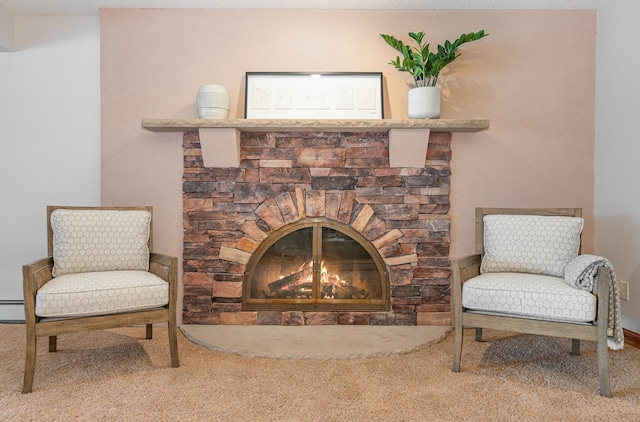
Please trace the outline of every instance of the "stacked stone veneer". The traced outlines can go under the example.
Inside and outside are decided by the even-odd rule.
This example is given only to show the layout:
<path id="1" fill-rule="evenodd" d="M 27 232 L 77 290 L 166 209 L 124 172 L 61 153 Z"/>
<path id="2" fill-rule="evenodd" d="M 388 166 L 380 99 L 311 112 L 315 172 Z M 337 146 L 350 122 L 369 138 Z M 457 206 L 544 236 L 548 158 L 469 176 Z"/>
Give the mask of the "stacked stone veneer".
<path id="1" fill-rule="evenodd" d="M 184 286 L 183 322 L 187 324 L 278 324 L 285 325 L 330 324 L 413 325 L 450 325 L 450 224 L 449 213 L 451 133 L 431 133 L 425 168 L 390 168 L 388 156 L 389 137 L 387 133 L 243 133 L 241 139 L 241 163 L 239 168 L 204 168 L 198 132 L 186 132 L 183 139 L 184 155 L 183 196 L 184 222 L 183 282 Z M 303 218 L 321 216 L 350 225 L 371 241 L 385 261 L 389 270 L 391 309 L 387 312 L 358 312 L 242 311 L 243 280 L 246 264 L 262 240 L 280 227 Z"/>

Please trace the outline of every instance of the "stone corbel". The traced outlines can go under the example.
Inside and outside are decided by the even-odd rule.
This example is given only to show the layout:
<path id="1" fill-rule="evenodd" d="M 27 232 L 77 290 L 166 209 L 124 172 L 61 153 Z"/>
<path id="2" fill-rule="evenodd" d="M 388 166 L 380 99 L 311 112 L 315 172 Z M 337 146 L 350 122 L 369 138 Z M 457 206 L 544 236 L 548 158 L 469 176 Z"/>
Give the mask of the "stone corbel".
<path id="1" fill-rule="evenodd" d="M 240 167 L 240 130 L 233 128 L 198 128 L 204 166 L 221 168 L 230 167 Z"/>
<path id="2" fill-rule="evenodd" d="M 417 168 L 421 168 L 425 167 L 426 157 L 430 133 L 430 129 L 389 129 L 389 160 L 391 168 L 413 167 Z"/>

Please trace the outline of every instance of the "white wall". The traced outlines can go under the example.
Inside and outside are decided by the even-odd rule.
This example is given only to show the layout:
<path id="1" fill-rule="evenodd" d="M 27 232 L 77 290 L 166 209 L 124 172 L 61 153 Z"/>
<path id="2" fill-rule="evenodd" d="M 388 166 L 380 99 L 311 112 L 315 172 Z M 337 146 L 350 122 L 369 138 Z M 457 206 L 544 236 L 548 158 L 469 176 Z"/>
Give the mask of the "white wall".
<path id="1" fill-rule="evenodd" d="M 640 333 L 640 140 L 636 132 L 639 111 L 640 89 L 637 79 L 640 74 L 640 57 L 636 43 L 631 40 L 637 39 L 637 20 L 640 15 L 640 3 L 636 0 L 619 0 L 609 2 L 598 10 L 596 113 L 596 126 L 595 247 L 596 253 L 607 257 L 612 261 L 619 279 L 629 281 L 630 289 L 630 301 L 622 301 L 623 326 L 632 331 Z"/>
<path id="2" fill-rule="evenodd" d="M 99 17 L 14 17 L 15 52 L 0 52 L 0 190 L 2 196 L 0 212 L 0 319 L 23 319 L 22 305 L 6 305 L 2 301 L 23 300 L 21 265 L 46 256 L 46 204 L 100 205 L 100 32 Z"/>
<path id="3" fill-rule="evenodd" d="M 0 52 L 14 51 L 14 20 L 13 16 L 7 14 L 0 11 Z"/>

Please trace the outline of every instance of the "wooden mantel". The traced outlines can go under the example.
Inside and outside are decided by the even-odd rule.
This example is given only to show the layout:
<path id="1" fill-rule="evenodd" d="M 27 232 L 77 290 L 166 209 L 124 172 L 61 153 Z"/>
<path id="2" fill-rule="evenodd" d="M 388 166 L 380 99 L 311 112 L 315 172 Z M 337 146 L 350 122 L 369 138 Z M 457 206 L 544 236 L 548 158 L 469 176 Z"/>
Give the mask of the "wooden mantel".
<path id="1" fill-rule="evenodd" d="M 489 119 L 366 119 L 354 120 L 332 119 L 303 119 L 299 120 L 285 119 L 142 119 L 142 128 L 154 132 L 199 132 L 204 163 L 208 167 L 240 167 L 240 132 L 389 132 L 389 159 L 391 167 L 420 167 L 424 166 L 430 132 L 477 132 L 489 129 Z"/>
<path id="2" fill-rule="evenodd" d="M 313 120 L 309 119 L 296 120 L 286 119 L 142 119 L 142 128 L 153 132 L 183 132 L 196 131 L 203 128 L 230 128 L 239 130 L 243 132 L 271 132 L 275 131 L 284 132 L 324 131 L 341 132 L 365 131 L 370 132 L 384 132 L 394 129 L 428 129 L 434 132 L 478 132 L 489 128 L 489 119 L 410 119 L 406 120 L 396 119 L 362 119 L 358 120 L 328 119 Z"/>

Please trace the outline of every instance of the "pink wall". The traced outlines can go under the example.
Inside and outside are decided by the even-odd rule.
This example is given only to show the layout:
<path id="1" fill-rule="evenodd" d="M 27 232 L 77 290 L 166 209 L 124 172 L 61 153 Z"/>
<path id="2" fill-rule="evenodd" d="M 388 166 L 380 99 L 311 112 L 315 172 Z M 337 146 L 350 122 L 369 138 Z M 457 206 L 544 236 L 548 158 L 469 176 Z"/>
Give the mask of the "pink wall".
<path id="1" fill-rule="evenodd" d="M 198 87 L 206 82 L 225 85 L 231 96 L 231 118 L 243 118 L 244 74 L 248 71 L 382 71 L 386 80 L 385 118 L 405 118 L 408 74 L 395 71 L 387 62 L 396 55 L 377 34 L 385 32 L 407 39 L 406 32 L 424 30 L 433 45 L 457 38 L 460 33 L 485 29 L 491 36 L 463 47 L 463 55 L 442 74 L 443 106 L 441 118 L 490 118 L 490 130 L 474 134 L 454 134 L 452 144 L 452 258 L 473 252 L 473 223 L 475 206 L 536 207 L 582 207 L 586 220 L 583 251 L 593 251 L 595 60 L 596 11 L 578 11 L 282 10 L 155 10 L 103 9 L 101 13 L 102 105 L 102 204 L 153 204 L 155 211 L 155 250 L 182 256 L 181 133 L 157 134 L 140 129 L 141 118 L 196 118 L 195 98 Z"/>

